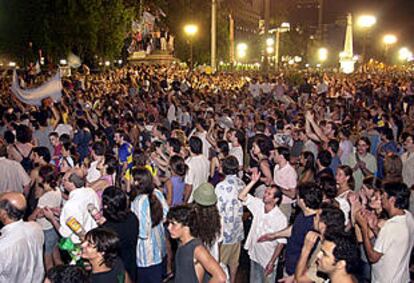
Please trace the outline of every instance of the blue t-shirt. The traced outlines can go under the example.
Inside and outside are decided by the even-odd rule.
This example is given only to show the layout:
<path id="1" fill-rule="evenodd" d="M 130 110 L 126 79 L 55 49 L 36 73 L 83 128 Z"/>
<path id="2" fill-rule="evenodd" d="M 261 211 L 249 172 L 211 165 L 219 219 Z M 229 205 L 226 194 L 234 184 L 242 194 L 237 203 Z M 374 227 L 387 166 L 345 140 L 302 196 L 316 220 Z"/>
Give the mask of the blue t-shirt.
<path id="1" fill-rule="evenodd" d="M 288 241 L 287 246 L 285 260 L 285 266 L 287 274 L 291 275 L 295 273 L 296 266 L 299 259 L 304 242 L 306 235 L 309 231 L 313 230 L 313 225 L 314 221 L 313 220 L 315 215 L 305 216 L 301 211 L 297 216 L 293 224 L 291 236 Z"/>

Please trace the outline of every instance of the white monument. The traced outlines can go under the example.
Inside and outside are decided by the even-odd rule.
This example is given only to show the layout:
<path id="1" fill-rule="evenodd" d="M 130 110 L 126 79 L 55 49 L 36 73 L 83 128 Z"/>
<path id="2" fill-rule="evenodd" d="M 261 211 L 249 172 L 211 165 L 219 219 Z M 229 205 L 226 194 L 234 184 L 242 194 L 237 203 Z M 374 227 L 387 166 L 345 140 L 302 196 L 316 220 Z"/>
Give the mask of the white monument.
<path id="1" fill-rule="evenodd" d="M 341 72 L 348 74 L 354 72 L 354 66 L 356 61 L 353 52 L 353 36 L 352 19 L 352 15 L 348 13 L 347 19 L 347 23 L 346 32 L 345 36 L 344 49 L 340 54 L 340 68 Z"/>

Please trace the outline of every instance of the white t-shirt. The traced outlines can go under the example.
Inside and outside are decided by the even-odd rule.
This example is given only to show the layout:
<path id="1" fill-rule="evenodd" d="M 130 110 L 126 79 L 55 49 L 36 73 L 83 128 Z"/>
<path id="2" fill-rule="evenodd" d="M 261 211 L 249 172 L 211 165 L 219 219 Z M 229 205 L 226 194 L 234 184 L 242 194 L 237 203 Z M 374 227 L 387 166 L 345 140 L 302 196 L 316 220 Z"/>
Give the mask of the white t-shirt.
<path id="1" fill-rule="evenodd" d="M 250 94 L 254 97 L 258 97 L 260 94 L 260 87 L 259 83 L 255 83 L 257 84 L 250 84 L 249 89 Z"/>
<path id="2" fill-rule="evenodd" d="M 70 192 L 68 201 L 64 205 L 61 212 L 60 219 L 60 226 L 59 232 L 62 237 L 70 237 L 73 243 L 80 243 L 80 240 L 78 236 L 74 234 L 72 230 L 65 224 L 70 217 L 74 217 L 80 224 L 83 228 L 85 233 L 98 226 L 88 211 L 87 206 L 91 203 L 100 210 L 100 202 L 99 198 L 97 194 L 93 189 L 89 188 L 79 188 Z"/>
<path id="3" fill-rule="evenodd" d="M 239 163 L 239 167 L 243 167 L 243 150 L 241 146 L 233 147 L 231 143 L 229 145 L 230 148 L 229 153 L 229 155 L 235 156 Z"/>
<path id="4" fill-rule="evenodd" d="M 193 192 L 203 183 L 208 182 L 208 179 L 210 171 L 210 162 L 203 154 L 192 157 L 189 157 L 186 161 L 187 166 L 188 164 L 188 169 L 187 173 L 185 177 L 185 184 L 192 185 L 192 191 L 188 202 L 192 202 L 193 198 Z"/>
<path id="5" fill-rule="evenodd" d="M 43 208 L 47 207 L 52 208 L 60 208 L 61 202 L 62 202 L 62 198 L 61 191 L 58 189 L 55 190 L 47 192 L 44 194 L 39 198 L 37 207 L 39 208 Z M 53 228 L 53 224 L 51 224 L 49 220 L 48 220 L 44 217 L 38 219 L 35 221 L 41 225 L 43 230 L 48 230 Z"/>
<path id="6" fill-rule="evenodd" d="M 372 282 L 379 283 L 402 282 L 410 282 L 409 264 L 411 251 L 414 243 L 414 220 L 412 214 L 405 210 L 405 214 L 400 216 L 395 216 L 388 220 L 380 231 L 374 245 L 374 250 L 383 254 L 378 262 L 372 265 Z"/>
<path id="7" fill-rule="evenodd" d="M 97 168 L 99 161 L 93 161 L 88 169 L 86 179 L 88 183 L 91 183 L 97 181 L 101 177 L 101 173 L 100 172 Z"/>
<path id="8" fill-rule="evenodd" d="M 274 183 L 282 188 L 287 190 L 296 188 L 298 178 L 296 170 L 289 164 L 291 163 L 287 163 L 283 168 L 280 168 L 277 164 L 274 169 Z M 289 204 L 294 202 L 294 200 L 290 198 L 285 195 L 283 195 L 282 202 L 282 204 Z"/>
<path id="9" fill-rule="evenodd" d="M 335 198 L 335 199 L 339 204 L 339 206 L 341 210 L 344 214 L 345 218 L 345 225 L 347 225 L 349 221 L 351 208 L 350 204 L 348 201 L 348 195 L 350 192 L 351 191 L 347 191 L 343 193 Z"/>
<path id="10" fill-rule="evenodd" d="M 281 211 L 277 205 L 272 210 L 267 213 L 265 211 L 263 200 L 255 197 L 249 194 L 246 200 L 243 204 L 249 209 L 253 216 L 252 225 L 246 240 L 244 248 L 249 251 L 248 252 L 250 259 L 260 264 L 264 269 L 269 262 L 278 244 L 285 244 L 288 242 L 283 238 L 272 241 L 260 242 L 257 241 L 259 237 L 267 233 L 271 233 L 280 231 L 286 228 L 288 224 L 286 216 Z"/>

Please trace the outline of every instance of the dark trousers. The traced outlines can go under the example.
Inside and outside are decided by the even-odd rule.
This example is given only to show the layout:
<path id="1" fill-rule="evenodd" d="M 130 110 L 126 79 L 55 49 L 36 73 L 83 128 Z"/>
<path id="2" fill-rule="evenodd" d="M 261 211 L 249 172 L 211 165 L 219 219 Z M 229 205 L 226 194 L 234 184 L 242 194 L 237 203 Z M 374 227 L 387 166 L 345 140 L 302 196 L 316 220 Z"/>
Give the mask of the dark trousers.
<path id="1" fill-rule="evenodd" d="M 163 264 L 162 263 L 148 267 L 138 267 L 137 270 L 137 282 L 140 283 L 158 283 L 162 282 L 163 272 Z"/>

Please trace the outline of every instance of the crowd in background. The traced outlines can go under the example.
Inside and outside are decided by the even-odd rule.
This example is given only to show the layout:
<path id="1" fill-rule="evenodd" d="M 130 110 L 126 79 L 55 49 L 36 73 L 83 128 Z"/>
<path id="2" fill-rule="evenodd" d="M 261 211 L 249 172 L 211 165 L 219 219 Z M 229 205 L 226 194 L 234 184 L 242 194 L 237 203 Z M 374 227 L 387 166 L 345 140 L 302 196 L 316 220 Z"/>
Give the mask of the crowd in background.
<path id="1" fill-rule="evenodd" d="M 238 282 L 242 255 L 248 254 L 250 282 L 326 282 L 409 282 L 411 252 L 414 241 L 414 197 L 410 194 L 414 184 L 414 83 L 409 72 L 366 72 L 347 76 L 335 73 L 292 72 L 263 75 L 254 72 L 206 74 L 173 66 L 127 66 L 92 74 L 87 67 L 63 80 L 62 100 L 58 103 L 45 99 L 40 107 L 23 104 L 10 92 L 11 74 L 4 72 L 0 80 L 0 221 L 3 225 L 0 237 L 0 282 L 146 282 Z M 83 267 L 68 264 L 70 259 L 61 246 L 64 239 L 79 247 Z M 29 78 L 22 72 L 20 78 L 28 88 L 41 84 L 51 74 L 45 73 Z"/>

